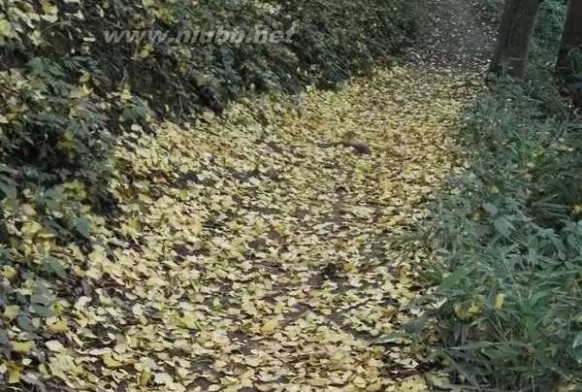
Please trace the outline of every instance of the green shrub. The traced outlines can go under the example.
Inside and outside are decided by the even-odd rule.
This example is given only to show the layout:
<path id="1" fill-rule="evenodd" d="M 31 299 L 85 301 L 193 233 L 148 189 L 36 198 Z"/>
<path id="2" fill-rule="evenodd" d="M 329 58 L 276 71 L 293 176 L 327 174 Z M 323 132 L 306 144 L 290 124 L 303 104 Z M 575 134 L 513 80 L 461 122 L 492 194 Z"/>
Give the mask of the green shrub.
<path id="1" fill-rule="evenodd" d="M 545 214 L 540 215 L 538 210 L 544 203 L 551 177 L 567 174 L 563 165 L 574 153 L 566 141 L 577 132 L 566 123 L 551 118 L 539 119 L 542 114 L 530 97 L 520 87 L 501 83 L 493 95 L 482 97 L 469 112 L 464 132 L 473 164 L 470 170 L 456 186 L 456 191 L 435 208 L 432 245 L 445 262 L 433 265 L 432 278 L 440 285 L 433 302 L 447 301 L 438 309 L 439 329 L 444 345 L 442 353 L 452 363 L 461 380 L 483 389 L 548 391 L 561 382 L 582 381 L 582 351 L 577 344 L 582 337 L 582 222 L 565 218 L 577 208 L 573 205 L 561 205 L 554 201 L 555 211 L 544 210 Z"/>
<path id="2" fill-rule="evenodd" d="M 566 17 L 566 1 L 562 0 L 550 0 L 541 2 L 538 18 L 538 22 L 536 26 L 535 37 L 533 41 L 533 47 L 534 61 L 537 59 L 551 59 L 557 55 L 561 38 L 562 31 Z"/>
<path id="3" fill-rule="evenodd" d="M 549 56 L 554 50 L 544 51 L 546 39 L 555 49 L 560 36 L 557 27 L 564 16 L 561 2 L 546 2 L 538 26 L 529 81 L 521 83 L 509 80 L 499 80 L 466 111 L 461 132 L 462 148 L 471 167 L 459 177 L 451 180 L 451 189 L 433 209 L 433 223 L 424 231 L 436 257 L 426 276 L 438 287 L 426 300 L 439 305 L 434 314 L 442 346 L 432 354 L 451 363 L 456 382 L 480 390 L 540 391 L 575 390 L 582 384 L 582 190 L 580 125 L 572 121 L 553 82 Z"/>

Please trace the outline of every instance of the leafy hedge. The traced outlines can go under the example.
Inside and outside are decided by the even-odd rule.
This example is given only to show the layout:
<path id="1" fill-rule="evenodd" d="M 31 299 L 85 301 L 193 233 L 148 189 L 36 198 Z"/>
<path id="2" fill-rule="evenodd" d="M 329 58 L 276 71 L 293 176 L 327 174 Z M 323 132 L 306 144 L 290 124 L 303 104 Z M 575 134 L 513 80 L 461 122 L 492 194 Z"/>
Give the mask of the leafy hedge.
<path id="1" fill-rule="evenodd" d="M 545 2 L 537 32 L 529 81 L 521 83 L 509 80 L 497 80 L 489 93 L 484 94 L 466 112 L 462 134 L 462 148 L 471 167 L 465 173 L 452 181 L 452 191 L 434 209 L 434 222 L 425 234 L 435 252 L 435 262 L 428 276 L 439 286 L 428 300 L 438 306 L 434 313 L 442 346 L 434 354 L 450 363 L 457 383 L 480 390 L 540 391 L 561 390 L 577 390 L 582 383 L 582 189 L 580 123 L 572 121 L 553 82 L 547 48 L 542 42 L 559 42 L 557 10 L 563 15 L 563 3 Z"/>

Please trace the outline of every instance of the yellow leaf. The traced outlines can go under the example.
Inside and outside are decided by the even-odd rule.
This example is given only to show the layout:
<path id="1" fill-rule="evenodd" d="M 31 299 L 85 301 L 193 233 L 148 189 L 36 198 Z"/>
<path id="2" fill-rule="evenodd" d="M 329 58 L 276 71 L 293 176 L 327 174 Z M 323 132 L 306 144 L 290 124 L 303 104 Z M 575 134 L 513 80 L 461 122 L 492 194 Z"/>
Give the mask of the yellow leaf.
<path id="1" fill-rule="evenodd" d="M 357 376 L 353 379 L 352 383 L 357 387 L 360 389 L 361 389 L 365 388 L 367 383 L 366 382 L 362 377 L 358 376 Z"/>
<path id="2" fill-rule="evenodd" d="M 41 44 L 41 37 L 42 39 L 41 32 L 38 30 L 36 29 L 31 32 L 28 35 L 33 45 L 37 46 Z"/>
<path id="3" fill-rule="evenodd" d="M 57 7 L 53 5 L 47 0 L 41 0 L 41 8 L 44 14 L 54 14 L 58 12 L 58 11 Z"/>
<path id="4" fill-rule="evenodd" d="M 65 350 L 65 347 L 59 341 L 55 340 L 53 340 L 45 342 L 45 346 L 50 350 L 54 352 L 60 352 Z"/>
<path id="5" fill-rule="evenodd" d="M 145 44 L 138 53 L 134 54 L 134 55 L 132 58 L 136 60 L 140 60 L 145 58 L 149 56 L 152 52 L 153 50 L 153 46 L 150 44 Z"/>
<path id="6" fill-rule="evenodd" d="M 327 380 L 323 378 L 319 377 L 318 377 L 307 380 L 308 384 L 315 387 L 323 387 L 327 386 Z"/>
<path id="7" fill-rule="evenodd" d="M 102 273 L 99 269 L 94 267 L 95 268 L 91 268 L 85 272 L 85 276 L 86 276 L 94 280 L 98 280 L 102 278 Z"/>
<path id="8" fill-rule="evenodd" d="M 555 390 L 555 392 L 573 392 L 577 390 L 577 389 L 576 385 L 572 384 L 568 384 L 566 385 L 562 385 L 558 386 Z"/>
<path id="9" fill-rule="evenodd" d="M 20 311 L 20 310 L 19 306 L 15 305 L 8 305 L 10 306 L 6 306 L 6 307 L 3 314 L 6 319 L 11 320 L 12 320 L 17 317 Z"/>
<path id="10" fill-rule="evenodd" d="M 128 88 L 124 88 L 121 93 L 119 97 L 120 97 L 121 102 L 125 103 L 126 102 L 130 101 L 132 99 L 132 95 Z"/>
<path id="11" fill-rule="evenodd" d="M 36 215 L 36 211 L 34 207 L 32 205 L 28 204 L 23 204 L 21 207 L 22 212 L 26 215 L 29 216 L 34 216 Z"/>
<path id="12" fill-rule="evenodd" d="M 4 266 L 2 269 L 2 274 L 6 279 L 10 280 L 14 278 L 17 274 L 17 270 L 14 268 L 10 266 Z"/>
<path id="13" fill-rule="evenodd" d="M 429 390 L 428 386 L 422 377 L 418 376 L 413 376 L 406 379 L 401 382 L 397 391 L 402 392 L 424 392 Z"/>
<path id="14" fill-rule="evenodd" d="M 54 317 L 50 317 L 47 321 L 47 325 L 50 331 L 57 333 L 67 332 L 69 329 L 66 320 L 59 320 L 58 318 Z"/>
<path id="15" fill-rule="evenodd" d="M 10 35 L 12 29 L 11 25 L 9 21 L 5 19 L 1 19 L 0 22 L 0 38 L 3 38 Z"/>
<path id="16" fill-rule="evenodd" d="M 198 327 L 197 320 L 191 313 L 188 313 L 183 316 L 180 320 L 183 325 L 187 328 L 191 329 L 195 329 Z"/>
<path id="17" fill-rule="evenodd" d="M 122 363 L 116 360 L 108 353 L 107 353 L 102 356 L 102 358 L 103 362 L 106 367 L 111 368 L 115 368 L 119 367 L 123 365 Z"/>
<path id="18" fill-rule="evenodd" d="M 7 383 L 10 384 L 14 384 L 19 382 L 20 380 L 22 367 L 17 364 L 18 363 L 12 362 L 7 362 L 6 365 Z"/>
<path id="19" fill-rule="evenodd" d="M 261 329 L 262 329 L 263 332 L 268 333 L 274 332 L 275 330 L 279 328 L 279 322 L 275 319 L 269 319 L 271 320 L 266 320 L 263 324 Z"/>
<path id="20" fill-rule="evenodd" d="M 82 71 L 82 74 L 79 79 L 79 82 L 83 84 L 87 83 L 91 78 L 91 74 L 85 71 Z"/>
<path id="21" fill-rule="evenodd" d="M 454 304 L 454 310 L 458 318 L 462 320 L 469 320 L 479 315 L 483 308 L 484 303 L 484 299 L 481 295 L 477 297 L 479 298 L 469 303 L 463 303 L 465 304 L 458 303 Z"/>
<path id="22" fill-rule="evenodd" d="M 495 298 L 495 306 L 494 304 L 495 309 L 501 309 L 503 306 L 505 298 L 505 295 L 503 294 L 497 294 Z"/>
<path id="23" fill-rule="evenodd" d="M 173 382 L 173 380 L 171 376 L 169 374 L 165 373 L 156 373 L 154 379 L 156 384 L 169 384 Z"/>
<path id="24" fill-rule="evenodd" d="M 70 93 L 70 98 L 75 99 L 80 99 L 85 98 L 89 96 L 93 93 L 93 90 L 89 88 L 85 85 L 81 85 L 83 86 L 73 88 Z"/>
<path id="25" fill-rule="evenodd" d="M 10 344 L 10 348 L 15 352 L 25 354 L 29 353 L 35 346 L 34 341 L 19 342 L 11 341 Z"/>
<path id="26" fill-rule="evenodd" d="M 131 218 L 127 220 L 127 226 L 132 229 L 136 231 L 138 231 L 140 228 L 140 223 L 138 219 L 136 218 Z"/>
<path id="27" fill-rule="evenodd" d="M 72 132 L 68 131 L 64 132 L 59 142 L 59 146 L 64 149 L 69 150 L 73 148 L 74 146 L 74 136 Z"/>
<path id="28" fill-rule="evenodd" d="M 152 374 L 150 370 L 146 368 L 147 369 L 142 370 L 139 377 L 139 385 L 142 387 L 146 387 L 150 381 L 152 376 Z"/>
<path id="29" fill-rule="evenodd" d="M 406 285 L 410 284 L 412 280 L 411 281 L 410 275 L 411 269 L 409 265 L 403 265 L 400 269 L 400 282 L 402 285 Z"/>
<path id="30" fill-rule="evenodd" d="M 476 302 L 472 302 L 470 307 L 468 308 L 467 312 L 470 317 L 472 317 L 476 316 L 481 312 L 482 306 L 482 305 Z"/>

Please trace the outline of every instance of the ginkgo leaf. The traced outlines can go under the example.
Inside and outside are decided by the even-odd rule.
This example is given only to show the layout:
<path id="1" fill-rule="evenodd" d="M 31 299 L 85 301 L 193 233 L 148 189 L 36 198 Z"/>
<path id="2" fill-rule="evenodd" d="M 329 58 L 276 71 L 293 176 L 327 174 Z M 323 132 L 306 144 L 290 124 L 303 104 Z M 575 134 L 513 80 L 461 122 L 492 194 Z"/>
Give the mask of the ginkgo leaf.
<path id="1" fill-rule="evenodd" d="M 19 382 L 21 378 L 22 366 L 21 366 L 15 362 L 8 361 L 6 364 L 6 372 L 7 376 L 6 381 L 9 384 L 15 384 Z"/>
<path id="2" fill-rule="evenodd" d="M 18 272 L 14 267 L 10 266 L 3 266 L 2 269 L 2 274 L 6 279 L 11 280 L 18 274 Z"/>
<path id="3" fill-rule="evenodd" d="M 3 38 L 9 36 L 12 30 L 11 25 L 9 21 L 5 19 L 0 19 L 0 38 Z"/>
<path id="4" fill-rule="evenodd" d="M 139 375 L 139 385 L 142 387 L 146 387 L 150 381 L 152 377 L 152 374 L 150 370 L 148 369 L 144 369 Z"/>
<path id="5" fill-rule="evenodd" d="M 66 332 L 69 330 L 68 323 L 66 319 L 59 319 L 55 317 L 51 317 L 47 319 L 47 325 L 49 329 L 53 332 L 59 333 Z"/>
<path id="6" fill-rule="evenodd" d="M 34 341 L 27 341 L 21 342 L 15 341 L 11 341 L 10 344 L 10 348 L 15 352 L 25 354 L 29 353 L 35 346 L 35 345 Z"/>
<path id="7" fill-rule="evenodd" d="M 198 322 L 196 318 L 195 318 L 193 314 L 188 313 L 184 315 L 181 319 L 182 324 L 186 327 L 190 329 L 194 329 L 198 328 Z"/>
<path id="8" fill-rule="evenodd" d="M 498 310 L 502 308 L 505 300 L 505 295 L 501 293 L 500 293 L 496 295 L 495 299 L 494 308 Z"/>
<path id="9" fill-rule="evenodd" d="M 106 367 L 111 368 L 117 368 L 124 365 L 123 364 L 123 363 L 118 361 L 114 359 L 110 353 L 105 353 L 102 357 L 103 362 Z"/>
<path id="10" fill-rule="evenodd" d="M 173 379 L 169 374 L 165 373 L 155 373 L 154 378 L 154 382 L 157 384 L 168 384 L 173 382 Z"/>
<path id="11" fill-rule="evenodd" d="M 20 312 L 20 307 L 17 305 L 7 305 L 4 310 L 3 315 L 8 321 L 12 320 L 18 316 Z"/>
<path id="12" fill-rule="evenodd" d="M 275 331 L 279 328 L 279 324 L 278 320 L 274 319 L 270 319 L 270 320 L 265 321 L 262 326 L 262 331 L 266 333 L 271 333 Z"/>
<path id="13" fill-rule="evenodd" d="M 232 103 L 221 117 L 209 112 L 185 122 L 161 121 L 152 115 L 142 122 L 133 109 L 142 96 L 136 86 L 124 81 L 101 102 L 102 80 L 86 70 L 71 77 L 76 84 L 61 94 L 71 102 L 69 115 L 80 125 L 63 129 L 56 138 L 63 156 L 74 153 L 84 126 L 97 135 L 107 130 L 85 124 L 83 114 L 99 107 L 116 107 L 111 123 L 121 121 L 126 133 L 117 134 L 107 153 L 111 175 L 99 180 L 99 191 L 107 196 L 97 204 L 105 210 L 95 214 L 92 184 L 70 177 L 58 190 L 67 195 L 67 208 L 84 207 L 72 218 L 56 207 L 59 225 L 66 224 L 73 242 L 45 222 L 44 205 L 22 189 L 21 222 L 11 223 L 9 236 L 23 239 L 17 251 L 26 265 L 43 267 L 58 283 L 34 280 L 16 268 L 3 266 L 0 279 L 25 298 L 35 298 L 32 317 L 8 309 L 8 316 L 24 319 L 9 331 L 7 340 L 31 339 L 23 333 L 34 333 L 43 358 L 22 362 L 22 372 L 74 389 L 91 390 L 97 388 L 182 391 L 199 386 L 208 391 L 342 389 L 374 392 L 398 385 L 398 376 L 386 371 L 388 361 L 408 376 L 418 370 L 421 356 L 408 338 L 394 339 L 393 334 L 426 310 L 414 304 L 418 294 L 417 273 L 425 259 L 390 241 L 424 216 L 429 198 L 441 189 L 450 171 L 458 165 L 451 153 L 454 143 L 450 130 L 462 110 L 462 103 L 452 98 L 457 76 L 426 73 L 406 67 L 376 70 L 370 77 L 353 79 L 337 90 L 310 89 L 296 101 L 278 95 Z M 458 313 L 467 319 L 482 311 L 482 301 L 457 304 Z M 160 48 L 140 45 L 130 48 L 136 58 L 149 57 Z M 34 341 L 9 344 L 17 354 L 33 351 Z M 67 18 L 47 0 L 44 6 L 46 17 Z M 38 60 L 30 65 L 39 76 L 48 73 L 47 65 Z M 162 12 L 165 8 L 150 0 L 143 3 L 148 12 Z M 80 39 L 89 50 L 96 38 L 81 32 Z M 413 378 L 402 383 L 412 391 L 423 383 Z M 58 272 L 45 262 L 48 255 L 58 261 Z M 19 183 L 10 193 L 20 198 Z M 365 145 L 346 148 L 346 141 Z"/>
<path id="14" fill-rule="evenodd" d="M 65 347 L 59 341 L 55 340 L 50 340 L 52 341 L 47 341 L 44 343 L 46 347 L 50 350 L 54 352 L 60 352 L 65 350 Z"/>

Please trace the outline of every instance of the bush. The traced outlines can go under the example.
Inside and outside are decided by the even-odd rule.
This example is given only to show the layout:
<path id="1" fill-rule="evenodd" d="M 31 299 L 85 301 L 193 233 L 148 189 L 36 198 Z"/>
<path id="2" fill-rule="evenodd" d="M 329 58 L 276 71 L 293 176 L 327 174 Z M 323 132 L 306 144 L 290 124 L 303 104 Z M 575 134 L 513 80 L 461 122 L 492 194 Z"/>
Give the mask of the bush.
<path id="1" fill-rule="evenodd" d="M 519 83 L 509 80 L 496 80 L 491 91 L 478 99 L 466 112 L 462 129 L 462 147 L 470 167 L 463 175 L 452 180 L 450 191 L 433 210 L 433 222 L 425 233 L 434 253 L 434 262 L 426 275 L 438 287 L 427 300 L 438 305 L 434 313 L 438 334 L 443 344 L 434 354 L 450 363 L 457 382 L 482 390 L 538 391 L 573 390 L 582 383 L 582 206 L 580 125 L 571 120 L 554 85 L 547 59 L 539 50 L 533 57 L 529 82 Z M 536 35 L 538 51 L 544 39 L 559 40 L 559 32 L 545 25 L 555 23 L 554 19 L 547 20 L 547 8 L 543 13 Z"/>
<path id="2" fill-rule="evenodd" d="M 508 390 L 548 391 L 561 382 L 582 381 L 582 373 L 579 365 L 582 361 L 582 301 L 582 222 L 565 218 L 569 215 L 574 218 L 580 207 L 552 202 L 555 212 L 542 207 L 547 204 L 548 180 L 575 174 L 562 172 L 568 167 L 563 165 L 574 153 L 567 141 L 579 131 L 553 118 L 540 121 L 541 113 L 526 93 L 514 85 L 500 84 L 493 95 L 482 98 L 469 113 L 465 128 L 467 147 L 474 151 L 472 167 L 450 195 L 435 209 L 432 244 L 443 263 L 433 265 L 432 277 L 440 285 L 433 302 L 447 301 L 438 310 L 439 330 L 445 346 L 442 353 L 451 363 L 462 381 L 472 383 L 475 387 Z"/>

